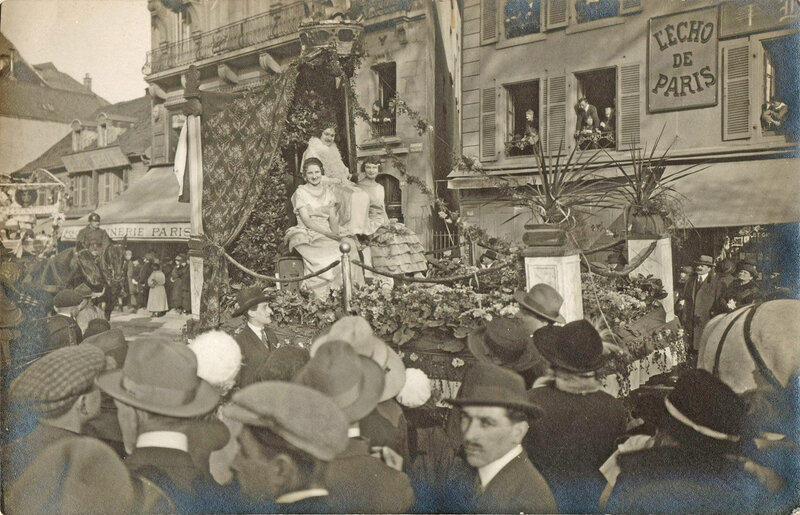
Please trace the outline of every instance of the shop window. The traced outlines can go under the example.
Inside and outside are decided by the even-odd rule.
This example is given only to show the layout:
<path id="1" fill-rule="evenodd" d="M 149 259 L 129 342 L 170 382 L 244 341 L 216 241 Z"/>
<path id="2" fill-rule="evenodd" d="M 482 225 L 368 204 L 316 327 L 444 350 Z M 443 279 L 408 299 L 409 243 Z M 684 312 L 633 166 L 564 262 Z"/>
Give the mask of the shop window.
<path id="1" fill-rule="evenodd" d="M 504 6 L 504 18 L 505 38 L 513 38 L 541 32 L 541 0 L 506 0 Z"/>
<path id="2" fill-rule="evenodd" d="M 576 0 L 574 5 L 575 9 L 575 18 L 578 24 L 585 23 L 607 18 L 617 17 L 620 11 L 619 0 Z"/>
<path id="3" fill-rule="evenodd" d="M 403 222 L 402 203 L 402 191 L 398 179 L 388 174 L 379 174 L 375 181 L 383 186 L 385 193 L 385 207 L 388 217 L 396 219 L 400 222 Z"/>
<path id="4" fill-rule="evenodd" d="M 578 95 L 578 101 L 575 105 L 576 123 L 574 136 L 579 149 L 617 148 L 617 125 L 616 106 L 617 84 L 615 67 L 576 74 Z"/>
<path id="5" fill-rule="evenodd" d="M 797 135 L 800 127 L 800 116 L 798 116 L 798 101 L 800 101 L 800 84 L 797 79 L 800 75 L 800 63 L 797 58 L 800 45 L 795 36 L 778 37 L 761 41 L 763 49 L 763 64 L 762 91 L 760 101 L 760 122 L 763 135 Z"/>
<path id="6" fill-rule="evenodd" d="M 539 140 L 540 128 L 539 124 L 540 118 L 540 105 L 539 80 L 506 86 L 507 112 L 505 147 L 506 155 L 511 156 L 532 155 L 537 147 Z"/>
<path id="7" fill-rule="evenodd" d="M 387 136 L 394 136 L 396 133 L 396 86 L 397 82 L 396 77 L 396 63 L 392 62 L 374 66 L 373 69 L 376 75 L 378 84 L 377 91 L 377 96 L 372 105 L 371 119 L 373 130 L 376 136 L 382 137 Z"/>

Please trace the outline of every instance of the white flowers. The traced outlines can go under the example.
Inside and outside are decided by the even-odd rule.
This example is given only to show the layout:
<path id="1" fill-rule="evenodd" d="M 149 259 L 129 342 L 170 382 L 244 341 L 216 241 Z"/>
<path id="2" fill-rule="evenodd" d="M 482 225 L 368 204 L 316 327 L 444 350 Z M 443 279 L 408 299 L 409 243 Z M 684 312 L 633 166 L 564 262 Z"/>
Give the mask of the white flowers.
<path id="1" fill-rule="evenodd" d="M 463 366 L 464 366 L 465 362 L 461 359 L 457 357 L 451 361 L 452 368 L 459 368 Z"/>

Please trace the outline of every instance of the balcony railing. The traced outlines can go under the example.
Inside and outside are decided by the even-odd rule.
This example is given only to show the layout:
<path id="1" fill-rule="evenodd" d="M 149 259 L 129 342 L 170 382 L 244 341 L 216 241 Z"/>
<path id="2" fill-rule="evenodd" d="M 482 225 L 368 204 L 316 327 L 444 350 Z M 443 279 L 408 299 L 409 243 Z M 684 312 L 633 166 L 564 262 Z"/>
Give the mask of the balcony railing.
<path id="1" fill-rule="evenodd" d="M 172 68 L 190 64 L 200 60 L 265 42 L 297 32 L 300 24 L 305 15 L 304 4 L 300 2 L 209 31 L 201 33 L 189 39 L 172 43 L 148 52 L 146 65 L 144 70 L 146 74 L 157 73 Z"/>

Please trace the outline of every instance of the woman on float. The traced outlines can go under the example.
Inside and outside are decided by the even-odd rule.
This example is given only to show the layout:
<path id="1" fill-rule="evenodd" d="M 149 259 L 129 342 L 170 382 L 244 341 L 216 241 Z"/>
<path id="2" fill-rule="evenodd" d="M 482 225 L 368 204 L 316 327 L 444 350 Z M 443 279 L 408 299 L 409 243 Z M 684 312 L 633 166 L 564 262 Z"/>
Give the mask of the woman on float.
<path id="1" fill-rule="evenodd" d="M 286 237 L 290 250 L 296 250 L 302 256 L 306 275 L 320 270 L 342 257 L 338 245 L 346 240 L 351 246 L 350 259 L 358 259 L 357 246 L 352 235 L 339 226 L 336 205 L 336 199 L 331 189 L 323 186 L 324 170 L 322 162 L 317 157 L 309 157 L 303 160 L 302 173 L 306 184 L 299 186 L 291 198 L 297 220 L 297 225 L 288 229 Z M 307 287 L 319 298 L 324 298 L 332 288 L 340 288 L 342 280 L 340 265 L 305 281 Z M 356 266 L 351 268 L 352 279 L 354 283 L 363 283 L 363 274 L 360 268 Z"/>
<path id="2" fill-rule="evenodd" d="M 331 125 L 323 130 L 320 137 L 311 137 L 302 158 L 301 169 L 308 158 L 316 158 L 321 162 L 325 172 L 322 184 L 331 189 L 337 199 L 337 211 L 341 228 L 351 234 L 366 234 L 368 225 L 369 199 L 365 193 L 357 187 L 350 179 L 350 173 L 343 161 L 339 150 L 335 143 L 336 127 Z"/>

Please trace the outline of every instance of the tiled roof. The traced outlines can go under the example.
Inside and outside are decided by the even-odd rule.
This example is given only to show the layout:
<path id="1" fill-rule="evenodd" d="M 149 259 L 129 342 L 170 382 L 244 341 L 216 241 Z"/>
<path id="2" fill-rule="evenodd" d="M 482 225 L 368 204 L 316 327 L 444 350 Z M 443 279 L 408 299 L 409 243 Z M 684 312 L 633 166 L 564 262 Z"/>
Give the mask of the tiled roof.
<path id="1" fill-rule="evenodd" d="M 50 86 L 54 88 L 84 93 L 85 89 L 84 85 L 69 75 L 58 70 L 52 62 L 37 64 L 32 66 L 46 82 Z"/>
<path id="2" fill-rule="evenodd" d="M 109 104 L 105 100 L 94 94 L 76 92 L 37 85 L 27 82 L 9 79 L 0 81 L 0 116 L 12 116 L 22 118 L 68 123 L 75 119 L 80 119 L 88 117 L 99 108 Z"/>
<path id="3" fill-rule="evenodd" d="M 13 79 L 42 86 L 46 84 L 43 79 L 24 59 L 19 52 L 15 50 L 13 67 L 14 75 Z M 0 32 L 0 55 L 10 55 L 14 45 Z M 2 77 L 7 78 L 8 70 L 3 70 Z"/>
<path id="4" fill-rule="evenodd" d="M 136 99 L 102 107 L 80 120 L 85 122 L 94 121 L 101 112 L 111 115 L 117 115 L 136 119 L 134 125 L 123 133 L 119 137 L 112 145 L 119 145 L 122 151 L 127 155 L 144 155 L 151 144 L 151 104 L 149 94 Z M 71 132 L 33 161 L 27 164 L 15 173 L 24 173 L 39 168 L 51 169 L 63 167 L 62 157 L 74 153 L 72 149 L 72 137 Z M 96 143 L 82 150 L 83 152 L 97 148 Z"/>

